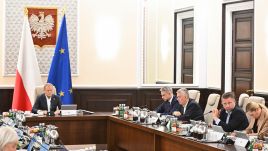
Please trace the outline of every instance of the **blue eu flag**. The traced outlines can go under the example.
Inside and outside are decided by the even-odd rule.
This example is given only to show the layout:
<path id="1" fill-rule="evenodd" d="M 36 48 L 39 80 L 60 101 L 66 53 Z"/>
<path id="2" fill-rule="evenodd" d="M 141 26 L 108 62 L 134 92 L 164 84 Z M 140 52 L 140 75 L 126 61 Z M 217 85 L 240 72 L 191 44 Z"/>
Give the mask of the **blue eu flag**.
<path id="1" fill-rule="evenodd" d="M 70 64 L 69 56 L 68 41 L 67 35 L 66 18 L 64 14 L 62 21 L 56 46 L 54 54 L 48 77 L 48 83 L 52 83 L 56 88 L 57 93 L 61 98 L 62 104 L 72 104 L 73 102 L 72 87 L 71 75 Z"/>

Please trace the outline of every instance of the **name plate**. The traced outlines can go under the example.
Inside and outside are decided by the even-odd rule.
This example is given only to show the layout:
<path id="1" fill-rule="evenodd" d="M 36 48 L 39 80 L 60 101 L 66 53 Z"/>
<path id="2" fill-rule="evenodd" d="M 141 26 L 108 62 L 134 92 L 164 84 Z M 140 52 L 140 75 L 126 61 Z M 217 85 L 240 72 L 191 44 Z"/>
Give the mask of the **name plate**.
<path id="1" fill-rule="evenodd" d="M 61 110 L 61 115 L 77 115 L 77 110 Z"/>
<path id="2" fill-rule="evenodd" d="M 247 139 L 239 138 L 237 137 L 235 141 L 235 145 L 243 147 L 247 147 L 246 146 L 248 142 L 248 140 Z"/>

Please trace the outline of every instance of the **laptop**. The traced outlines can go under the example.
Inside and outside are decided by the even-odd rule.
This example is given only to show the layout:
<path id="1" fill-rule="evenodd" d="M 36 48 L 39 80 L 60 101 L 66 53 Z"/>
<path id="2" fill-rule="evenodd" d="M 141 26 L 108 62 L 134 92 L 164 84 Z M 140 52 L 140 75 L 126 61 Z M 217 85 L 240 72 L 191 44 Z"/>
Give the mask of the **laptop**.
<path id="1" fill-rule="evenodd" d="M 226 133 L 221 126 L 215 125 L 211 125 L 213 130 L 217 132 L 224 133 Z"/>
<path id="2" fill-rule="evenodd" d="M 240 131 L 234 131 L 236 135 L 236 137 L 244 139 L 249 140 L 249 139 L 248 135 L 244 132 Z"/>
<path id="3" fill-rule="evenodd" d="M 63 104 L 65 105 L 61 105 L 61 110 L 77 110 L 77 104 Z"/>

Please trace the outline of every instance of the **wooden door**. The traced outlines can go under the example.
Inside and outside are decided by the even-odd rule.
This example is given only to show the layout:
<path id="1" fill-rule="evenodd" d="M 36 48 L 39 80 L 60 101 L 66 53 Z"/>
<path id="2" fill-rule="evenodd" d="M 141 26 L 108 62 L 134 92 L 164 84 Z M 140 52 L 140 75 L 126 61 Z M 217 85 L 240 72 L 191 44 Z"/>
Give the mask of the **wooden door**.
<path id="1" fill-rule="evenodd" d="M 248 90 L 253 89 L 253 85 L 254 79 L 253 75 L 254 67 L 254 55 L 253 57 L 254 51 L 254 11 L 252 10 L 245 10 L 247 11 L 243 11 L 233 12 L 232 21 L 232 76 L 232 89 L 235 93 L 237 98 L 238 98 L 240 94 L 245 92 Z"/>
<path id="2" fill-rule="evenodd" d="M 182 19 L 182 56 L 181 79 L 181 83 L 186 84 L 184 83 L 189 83 L 189 84 L 193 83 L 193 51 L 194 33 L 193 18 Z"/>

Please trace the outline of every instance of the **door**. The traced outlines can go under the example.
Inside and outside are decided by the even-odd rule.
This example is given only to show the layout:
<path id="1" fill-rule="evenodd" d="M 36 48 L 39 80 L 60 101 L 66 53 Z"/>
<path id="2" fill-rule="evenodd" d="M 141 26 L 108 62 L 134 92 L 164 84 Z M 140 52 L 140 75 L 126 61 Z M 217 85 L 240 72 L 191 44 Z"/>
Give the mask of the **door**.
<path id="1" fill-rule="evenodd" d="M 232 21 L 232 76 L 232 90 L 235 92 L 237 99 L 241 93 L 245 93 L 248 89 L 249 90 L 253 89 L 254 75 L 253 73 L 254 69 L 254 46 L 254 11 L 252 10 L 247 10 L 243 11 L 233 12 Z"/>

